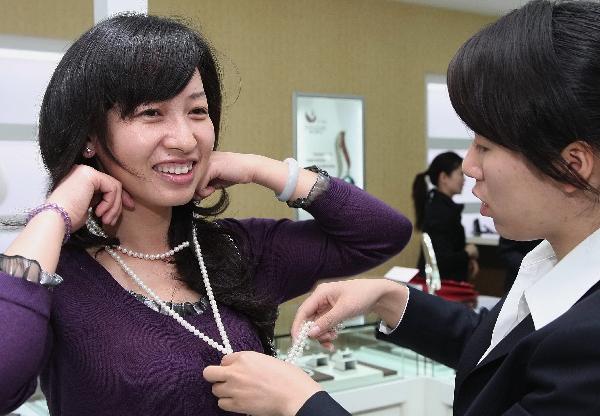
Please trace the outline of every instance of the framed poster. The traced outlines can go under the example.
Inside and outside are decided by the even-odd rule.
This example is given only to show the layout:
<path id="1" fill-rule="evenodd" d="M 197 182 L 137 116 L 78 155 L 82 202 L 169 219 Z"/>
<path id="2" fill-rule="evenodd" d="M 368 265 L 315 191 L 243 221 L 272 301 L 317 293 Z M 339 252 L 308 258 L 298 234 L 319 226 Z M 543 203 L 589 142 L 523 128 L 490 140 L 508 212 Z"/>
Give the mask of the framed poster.
<path id="1" fill-rule="evenodd" d="M 305 167 L 315 165 L 328 172 L 330 176 L 340 178 L 359 187 L 364 188 L 364 109 L 363 98 L 356 96 L 309 94 L 296 92 L 293 96 L 293 109 L 295 152 L 295 156 L 300 166 Z M 299 219 L 311 218 L 309 214 L 302 210 L 298 210 Z"/>

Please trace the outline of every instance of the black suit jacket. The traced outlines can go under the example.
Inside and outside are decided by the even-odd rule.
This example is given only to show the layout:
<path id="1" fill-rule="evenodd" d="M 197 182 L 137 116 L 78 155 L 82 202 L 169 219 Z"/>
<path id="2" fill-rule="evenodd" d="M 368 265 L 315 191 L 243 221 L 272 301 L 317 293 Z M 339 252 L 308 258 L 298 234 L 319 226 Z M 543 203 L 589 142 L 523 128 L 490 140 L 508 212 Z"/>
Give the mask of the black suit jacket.
<path id="1" fill-rule="evenodd" d="M 441 278 L 459 281 L 468 281 L 468 255 L 464 249 L 466 244 L 465 231 L 461 221 L 461 217 L 464 205 L 456 203 L 448 196 L 434 189 L 428 195 L 428 200 L 425 207 L 422 230 L 430 235 L 432 242 Z M 422 250 L 417 265 L 421 275 L 425 276 L 424 268 L 425 264 L 424 256 Z"/>
<path id="2" fill-rule="evenodd" d="M 476 364 L 489 346 L 492 331 L 502 305 L 503 300 L 491 310 L 476 314 L 460 304 L 451 302 L 411 289 L 410 300 L 401 325 L 389 338 L 396 344 L 407 347 L 456 369 L 454 414 L 467 416 L 524 415 L 562 416 L 567 415 L 600 415 L 600 282 L 593 287 L 571 308 L 561 316 L 536 332 L 531 316 L 527 317 L 494 348 L 481 363 Z M 303 416 L 330 415 L 349 415 L 323 393 L 313 396 L 307 403 L 307 409 L 318 409 L 318 412 L 298 412 Z"/>

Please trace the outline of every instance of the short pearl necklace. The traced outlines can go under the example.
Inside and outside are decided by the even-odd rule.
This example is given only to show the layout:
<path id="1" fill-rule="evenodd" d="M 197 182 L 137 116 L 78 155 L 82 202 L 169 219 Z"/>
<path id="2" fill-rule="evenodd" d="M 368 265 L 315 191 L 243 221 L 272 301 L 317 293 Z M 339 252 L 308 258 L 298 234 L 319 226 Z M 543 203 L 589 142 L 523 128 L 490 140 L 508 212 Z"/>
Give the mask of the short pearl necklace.
<path id="1" fill-rule="evenodd" d="M 207 294 L 216 323 L 219 332 L 223 342 L 223 346 L 197 329 L 186 321 L 162 300 L 148 287 L 110 246 L 105 246 L 106 250 L 117 263 L 134 281 L 137 285 L 141 288 L 153 299 L 171 316 L 186 329 L 211 346 L 226 355 L 233 352 L 220 315 L 208 277 L 197 236 L 195 227 L 193 227 L 192 233 L 194 246 Z"/>
<path id="2" fill-rule="evenodd" d="M 133 251 L 126 248 L 120 245 L 114 247 L 122 253 L 128 256 L 146 260 L 163 260 L 174 256 L 178 252 L 185 248 L 189 247 L 190 244 L 189 241 L 185 241 L 180 244 L 167 252 L 155 254 L 147 254 Z"/>

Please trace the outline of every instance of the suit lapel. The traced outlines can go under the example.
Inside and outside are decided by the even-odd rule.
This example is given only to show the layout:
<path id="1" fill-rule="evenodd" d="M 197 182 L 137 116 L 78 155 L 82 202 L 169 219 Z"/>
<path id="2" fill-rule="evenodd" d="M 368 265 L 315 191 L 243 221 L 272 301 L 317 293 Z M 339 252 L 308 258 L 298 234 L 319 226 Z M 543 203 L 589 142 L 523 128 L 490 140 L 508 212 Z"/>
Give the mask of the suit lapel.
<path id="1" fill-rule="evenodd" d="M 474 401 L 473 390 L 466 387 L 472 381 L 478 386 L 474 389 L 479 391 L 492 377 L 503 359 L 526 337 L 535 332 L 535 328 L 531 314 L 525 318 L 508 334 L 499 343 L 478 365 L 477 362 L 489 346 L 493 329 L 502 305 L 490 311 L 487 321 L 482 321 L 479 328 L 475 331 L 466 346 L 462 358 L 458 365 L 455 387 L 455 411 L 461 400 L 463 407 Z M 600 281 L 591 288 L 576 302 L 575 307 L 591 295 L 600 296 Z M 462 397 L 461 393 L 467 394 L 468 397 Z M 481 378 L 476 376 L 481 373 Z"/>
<path id="2" fill-rule="evenodd" d="M 533 320 L 531 315 L 527 315 L 509 334 L 507 334 L 473 370 L 475 370 L 491 362 L 508 354 L 521 339 L 535 331 Z"/>
<path id="3" fill-rule="evenodd" d="M 476 366 L 478 361 L 489 346 L 491 335 L 500 311 L 506 298 L 504 296 L 487 314 L 474 332 L 466 346 L 462 356 L 457 366 L 456 378 L 455 383 L 456 389 L 458 389 L 466 377 Z"/>
<path id="4" fill-rule="evenodd" d="M 465 352 L 465 355 L 457 370 L 457 375 L 455 384 L 457 392 L 467 378 L 474 372 L 490 363 L 507 355 L 521 339 L 535 331 L 535 329 L 531 315 L 529 315 L 525 318 L 491 350 L 489 354 L 477 365 L 478 361 L 489 346 L 493 329 L 502 305 L 498 305 L 490 315 L 487 325 L 481 325 L 485 328 L 474 333 Z"/>
<path id="5" fill-rule="evenodd" d="M 492 351 L 483 359 L 481 363 L 471 370 L 471 372 L 491 362 L 508 354 L 521 339 L 535 331 L 534 323 L 531 314 L 529 314 L 508 334 L 504 337 Z M 594 292 L 600 288 L 600 282 L 598 282 L 583 295 L 575 304 L 577 304 Z M 491 331 L 487 343 L 491 338 Z M 482 351 L 481 354 L 477 359 L 478 360 L 483 353 Z"/>

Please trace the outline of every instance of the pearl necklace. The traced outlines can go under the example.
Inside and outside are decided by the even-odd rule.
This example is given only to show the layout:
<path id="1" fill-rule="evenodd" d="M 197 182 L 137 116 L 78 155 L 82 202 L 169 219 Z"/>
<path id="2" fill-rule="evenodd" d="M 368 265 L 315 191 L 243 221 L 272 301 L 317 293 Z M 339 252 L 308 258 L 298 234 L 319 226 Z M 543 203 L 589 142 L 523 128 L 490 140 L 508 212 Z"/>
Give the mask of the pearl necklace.
<path id="1" fill-rule="evenodd" d="M 200 267 L 203 280 L 216 323 L 224 345 L 219 344 L 201 332 L 186 321 L 176 312 L 163 301 L 148 287 L 110 246 L 105 246 L 106 250 L 122 269 L 133 279 L 135 283 L 149 295 L 171 316 L 186 329 L 225 355 L 233 352 L 218 310 L 210 284 L 198 241 L 195 227 L 193 227 L 193 241 L 196 255 Z M 308 342 L 308 334 L 314 323 L 313 321 L 305 321 L 302 326 L 299 336 L 290 348 L 284 361 L 293 364 L 302 356 Z M 151 255 L 134 252 L 121 246 L 115 246 L 116 249 L 127 255 L 148 260 L 162 259 L 173 256 L 177 252 L 189 246 L 189 241 L 185 241 L 179 245 L 166 253 Z M 92 211 L 90 207 L 88 211 L 88 218 L 85 225 L 92 234 L 102 237 L 107 238 L 106 234 L 98 224 L 92 218 Z"/>
<path id="2" fill-rule="evenodd" d="M 226 355 L 233 352 L 220 315 L 209 280 L 199 244 L 197 238 L 195 226 L 193 229 L 193 241 L 196 255 L 201 271 L 205 288 L 217 327 L 223 342 L 223 346 L 197 329 L 186 321 L 154 293 L 135 273 L 110 246 L 105 246 L 106 250 L 122 269 L 133 279 L 135 283 L 147 293 L 152 298 L 172 317 L 186 329 L 211 346 Z"/>
<path id="3" fill-rule="evenodd" d="M 114 247 L 122 253 L 128 256 L 146 260 L 163 260 L 166 258 L 172 257 L 178 252 L 185 248 L 189 247 L 190 244 L 189 241 L 185 241 L 180 244 L 167 252 L 155 254 L 149 254 L 137 252 L 128 249 L 120 245 Z"/>
<path id="4" fill-rule="evenodd" d="M 290 348 L 288 352 L 284 361 L 292 364 L 296 364 L 296 361 L 302 356 L 305 349 L 308 343 L 308 334 L 310 330 L 314 325 L 314 321 L 305 321 L 302 326 L 299 334 L 296 340 Z"/>

